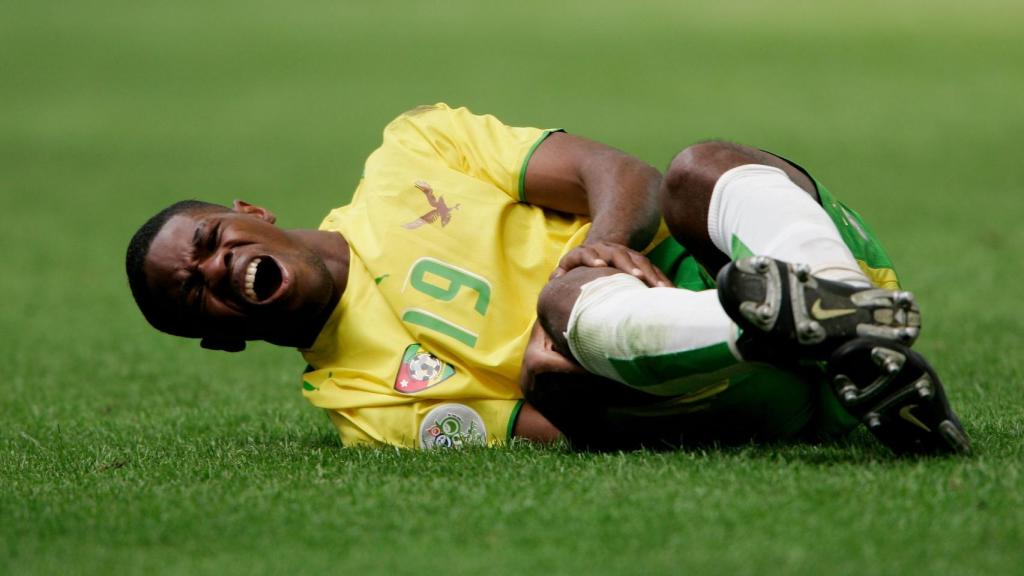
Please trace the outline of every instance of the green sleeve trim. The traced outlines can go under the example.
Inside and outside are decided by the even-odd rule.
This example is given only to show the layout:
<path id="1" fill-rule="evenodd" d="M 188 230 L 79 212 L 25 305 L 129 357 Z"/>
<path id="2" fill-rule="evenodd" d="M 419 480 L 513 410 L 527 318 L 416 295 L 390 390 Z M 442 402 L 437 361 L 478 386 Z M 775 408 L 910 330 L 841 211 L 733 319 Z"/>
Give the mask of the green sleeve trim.
<path id="1" fill-rule="evenodd" d="M 564 129 L 558 128 L 545 130 L 542 134 L 531 147 L 523 160 L 520 171 L 518 187 L 518 196 L 520 202 L 525 202 L 525 180 L 527 171 L 527 167 L 534 153 L 540 144 L 551 134 L 557 132 L 564 132 Z"/>
<path id="2" fill-rule="evenodd" d="M 519 399 L 513 408 L 509 418 L 507 432 L 506 443 L 511 442 L 513 435 L 514 427 L 525 400 Z"/>

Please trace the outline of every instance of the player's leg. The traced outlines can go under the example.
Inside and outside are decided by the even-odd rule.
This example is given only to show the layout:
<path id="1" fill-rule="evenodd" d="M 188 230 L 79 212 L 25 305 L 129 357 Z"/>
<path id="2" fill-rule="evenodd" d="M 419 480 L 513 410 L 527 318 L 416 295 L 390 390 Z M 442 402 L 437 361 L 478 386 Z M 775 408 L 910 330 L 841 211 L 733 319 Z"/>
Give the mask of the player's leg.
<path id="1" fill-rule="evenodd" d="M 735 367 L 740 360 L 733 347 L 737 331 L 736 326 L 722 308 L 714 290 L 695 291 L 676 288 L 651 288 L 635 277 L 607 268 L 576 268 L 553 280 L 542 290 L 538 304 L 538 318 L 559 353 L 580 363 L 589 372 L 651 394 L 666 396 L 688 393 L 722 379 L 722 372 Z"/>
<path id="2" fill-rule="evenodd" d="M 836 347 L 863 331 L 873 336 L 909 344 L 917 337 L 920 316 L 910 293 L 874 289 L 831 215 L 821 203 L 814 180 L 791 163 L 760 150 L 725 142 L 707 142 L 688 147 L 673 160 L 661 189 L 666 222 L 678 240 L 685 243 L 714 272 L 723 261 L 740 260 L 737 264 L 723 268 L 717 285 L 725 307 L 746 333 L 739 346 L 744 358 L 753 360 L 778 359 L 827 358 Z M 767 257 L 744 262 L 743 257 L 754 255 Z"/>
<path id="3" fill-rule="evenodd" d="M 842 206 L 794 165 L 761 151 L 729 143 L 709 142 L 690 147 L 675 158 L 663 183 L 662 198 L 667 223 L 679 240 L 687 243 L 712 271 L 722 265 L 724 258 L 738 261 L 725 265 L 718 275 L 718 292 L 725 310 L 745 332 L 736 345 L 742 357 L 785 366 L 799 360 L 829 360 L 832 382 L 842 406 L 863 420 L 881 440 L 898 451 L 969 451 L 968 442 L 936 376 L 924 358 L 908 349 L 919 331 L 920 317 L 911 294 L 872 286 L 863 270 L 878 271 L 871 259 L 888 262 L 884 252 L 856 214 Z M 815 191 L 829 198 L 812 198 Z"/>
<path id="4" fill-rule="evenodd" d="M 819 202 L 817 187 L 809 176 L 788 161 L 761 150 L 729 142 L 709 141 L 687 147 L 673 159 L 667 171 L 660 191 L 664 218 L 674 237 L 691 251 L 712 275 L 728 262 L 752 254 L 772 256 L 777 259 L 808 264 L 813 275 L 838 281 L 869 283 L 834 224 Z"/>
<path id="5" fill-rule="evenodd" d="M 741 363 L 730 347 L 737 328 L 722 309 L 713 290 L 696 291 L 676 288 L 649 288 L 635 278 L 606 268 L 577 268 L 548 284 L 539 299 L 539 318 L 556 351 L 579 362 L 589 372 L 583 377 L 560 370 L 536 375 L 524 389 L 527 399 L 551 420 L 577 446 L 602 449 L 668 446 L 706 442 L 748 442 L 752 440 L 779 440 L 794 437 L 808 425 L 815 411 L 815 392 L 802 375 L 760 364 Z"/>

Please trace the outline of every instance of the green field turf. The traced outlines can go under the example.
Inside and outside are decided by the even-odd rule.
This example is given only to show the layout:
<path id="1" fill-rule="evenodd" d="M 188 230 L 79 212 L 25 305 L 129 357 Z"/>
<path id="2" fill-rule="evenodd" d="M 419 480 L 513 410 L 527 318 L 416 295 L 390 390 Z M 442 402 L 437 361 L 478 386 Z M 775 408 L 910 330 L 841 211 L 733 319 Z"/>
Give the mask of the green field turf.
<path id="1" fill-rule="evenodd" d="M 909 2 L 646 2 L 354 2 L 132 1 L 58 2 L 7 0 L 0 4 L 0 458 L 0 574 L 260 574 L 264 573 L 383 574 L 1024 574 L 1024 430 L 1021 299 L 1024 198 L 1020 143 L 1024 128 L 1024 4 L 1007 0 Z M 123 249 L 138 223 L 173 200 L 192 196 L 226 203 L 237 196 L 275 209 L 283 226 L 315 226 L 329 208 L 345 203 L 385 122 L 408 107 L 438 101 L 467 106 L 517 124 L 558 126 L 611 143 L 662 167 L 687 143 L 718 136 L 758 145 L 802 162 L 872 223 L 925 310 L 925 329 L 918 347 L 933 359 L 976 445 L 971 459 L 895 460 L 861 430 L 840 444 L 599 455 L 527 447 L 433 454 L 341 449 L 329 421 L 300 398 L 300 356 L 258 344 L 242 355 L 219 354 L 152 332 L 132 305 L 123 275 Z"/>

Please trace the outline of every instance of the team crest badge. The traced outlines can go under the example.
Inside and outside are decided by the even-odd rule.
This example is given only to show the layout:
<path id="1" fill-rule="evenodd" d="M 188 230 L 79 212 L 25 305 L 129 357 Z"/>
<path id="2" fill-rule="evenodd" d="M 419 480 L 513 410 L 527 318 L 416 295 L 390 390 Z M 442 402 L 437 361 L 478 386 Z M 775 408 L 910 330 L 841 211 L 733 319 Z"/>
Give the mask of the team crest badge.
<path id="1" fill-rule="evenodd" d="M 482 417 L 473 409 L 465 405 L 452 403 L 439 405 L 430 411 L 421 422 L 420 429 L 420 447 L 424 449 L 443 448 L 457 448 L 465 446 L 485 446 L 487 436 L 485 427 Z"/>
<path id="2" fill-rule="evenodd" d="M 413 394 L 434 386 L 450 378 L 455 372 L 454 368 L 425 350 L 418 344 L 412 344 L 406 348 L 395 382 L 394 389 L 400 393 Z"/>

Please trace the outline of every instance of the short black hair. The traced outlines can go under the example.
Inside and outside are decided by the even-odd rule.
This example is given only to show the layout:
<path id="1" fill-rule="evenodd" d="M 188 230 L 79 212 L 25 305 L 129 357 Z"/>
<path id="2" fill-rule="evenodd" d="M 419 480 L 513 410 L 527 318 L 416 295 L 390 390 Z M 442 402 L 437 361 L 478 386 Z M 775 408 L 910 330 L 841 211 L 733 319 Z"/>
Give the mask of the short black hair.
<path id="1" fill-rule="evenodd" d="M 128 245 L 125 264 L 129 285 L 134 299 L 140 310 L 151 325 L 160 330 L 165 330 L 162 326 L 163 313 L 155 308 L 144 270 L 144 264 L 154 239 L 163 227 L 171 218 L 184 212 L 195 210 L 229 210 L 225 206 L 197 200 L 183 200 L 168 206 L 150 218 L 135 232 Z"/>

